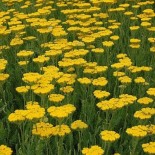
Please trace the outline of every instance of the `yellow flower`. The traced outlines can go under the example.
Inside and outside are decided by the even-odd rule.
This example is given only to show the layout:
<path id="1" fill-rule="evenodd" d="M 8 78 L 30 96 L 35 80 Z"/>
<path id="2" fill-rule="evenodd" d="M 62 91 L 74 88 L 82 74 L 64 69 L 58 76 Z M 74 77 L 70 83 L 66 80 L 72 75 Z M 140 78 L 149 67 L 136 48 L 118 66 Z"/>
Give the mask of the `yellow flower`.
<path id="1" fill-rule="evenodd" d="M 26 116 L 28 112 L 29 111 L 21 110 L 15 110 L 13 114 L 12 112 L 8 117 L 8 120 L 11 122 L 16 122 L 14 123 L 18 122 L 16 123 L 20 122 L 19 123 L 25 120 L 26 120 Z"/>
<path id="2" fill-rule="evenodd" d="M 130 29 L 132 31 L 138 30 L 140 27 L 138 26 L 131 26 Z"/>
<path id="3" fill-rule="evenodd" d="M 18 57 L 22 57 L 26 58 L 31 56 L 35 53 L 33 51 L 23 50 L 21 52 L 20 50 L 17 54 Z"/>
<path id="4" fill-rule="evenodd" d="M 18 93 L 24 94 L 28 92 L 30 88 L 29 86 L 19 86 L 21 87 L 17 87 L 16 90 Z"/>
<path id="5" fill-rule="evenodd" d="M 115 44 L 111 41 L 105 41 L 101 43 L 104 45 L 102 46 L 110 47 L 114 45 Z"/>
<path id="6" fill-rule="evenodd" d="M 71 128 L 74 130 L 76 130 L 88 128 L 88 125 L 82 121 L 81 120 L 77 120 L 72 123 L 71 124 Z"/>
<path id="7" fill-rule="evenodd" d="M 5 82 L 9 77 L 9 74 L 0 73 L 0 84 Z"/>
<path id="8" fill-rule="evenodd" d="M 126 76 L 121 76 L 123 77 L 119 77 L 118 79 L 121 83 L 126 84 L 133 82 L 132 81 L 132 79 L 130 77 Z"/>
<path id="9" fill-rule="evenodd" d="M 126 132 L 128 132 L 126 133 L 134 137 L 140 137 L 138 138 L 143 137 L 144 137 L 148 134 L 147 133 L 148 128 L 144 125 L 136 125 L 138 126 L 134 126 L 130 128 L 127 128 Z"/>
<path id="10" fill-rule="evenodd" d="M 84 77 L 82 78 L 78 78 L 77 81 L 82 84 L 89 85 L 87 84 L 91 84 L 91 79 L 87 78 L 88 77 Z"/>
<path id="11" fill-rule="evenodd" d="M 102 48 L 97 48 L 90 50 L 94 53 L 104 53 L 104 49 Z"/>
<path id="12" fill-rule="evenodd" d="M 114 41 L 119 39 L 119 36 L 115 35 L 114 35 L 109 38 L 113 40 L 114 40 Z"/>
<path id="13" fill-rule="evenodd" d="M 155 96 L 155 88 L 150 88 L 147 90 L 147 94 L 153 96 Z"/>
<path id="14" fill-rule="evenodd" d="M 147 27 L 151 26 L 151 23 L 149 22 L 141 22 L 141 26 L 143 27 Z"/>
<path id="15" fill-rule="evenodd" d="M 105 86 L 108 82 L 105 77 L 100 77 L 98 78 L 93 80 L 92 84 L 95 86 Z"/>
<path id="16" fill-rule="evenodd" d="M 134 79 L 135 83 L 140 83 L 145 84 L 146 81 L 145 80 L 143 77 L 138 77 Z"/>
<path id="17" fill-rule="evenodd" d="M 135 112 L 134 115 L 135 118 L 138 118 L 143 120 L 144 119 L 150 119 L 154 114 L 155 116 L 155 108 L 151 108 L 147 107 L 149 108 L 143 108 L 140 110 Z"/>
<path id="18" fill-rule="evenodd" d="M 143 97 L 141 98 L 140 98 L 136 101 L 140 104 L 145 105 L 149 104 L 153 102 L 153 99 L 148 97 Z"/>
<path id="19" fill-rule="evenodd" d="M 44 117 L 45 113 L 45 109 L 41 107 L 38 103 L 39 102 L 35 102 L 29 101 L 31 102 L 27 102 L 26 109 L 28 110 L 24 110 L 27 112 L 26 116 L 25 116 L 27 120 L 37 120 Z"/>
<path id="20" fill-rule="evenodd" d="M 36 58 L 33 58 L 33 62 L 34 62 L 41 65 L 42 64 L 48 61 L 49 61 L 49 57 L 43 56 L 45 55 L 41 55 Z"/>
<path id="21" fill-rule="evenodd" d="M 148 143 L 142 144 L 142 147 L 145 153 L 151 154 L 155 154 L 155 142 L 150 142 Z"/>
<path id="22" fill-rule="evenodd" d="M 106 141 L 113 142 L 120 138 L 120 135 L 114 131 L 105 130 L 100 133 L 102 140 Z"/>
<path id="23" fill-rule="evenodd" d="M 98 145 L 94 145 L 89 148 L 83 148 L 82 150 L 82 154 L 85 155 L 103 155 L 104 154 L 104 150 L 99 146 Z"/>
<path id="24" fill-rule="evenodd" d="M 128 45 L 132 48 L 136 48 L 134 49 L 140 48 L 140 44 L 132 44 Z"/>
<path id="25" fill-rule="evenodd" d="M 155 46 L 154 46 L 150 48 L 150 52 L 153 52 L 154 54 L 155 50 Z"/>
<path id="26" fill-rule="evenodd" d="M 41 75 L 38 73 L 31 72 L 27 73 L 24 73 L 23 76 L 22 80 L 27 83 L 31 85 L 36 82 L 41 78 Z"/>
<path id="27" fill-rule="evenodd" d="M 113 76 L 118 77 L 126 76 L 125 75 L 125 73 L 123 72 L 115 71 L 114 73 L 113 71 Z"/>
<path id="28" fill-rule="evenodd" d="M 73 92 L 74 90 L 74 88 L 70 86 L 64 86 L 66 87 L 61 87 L 60 89 L 63 93 L 67 94 Z"/>
<path id="29" fill-rule="evenodd" d="M 11 148 L 10 148 L 5 145 L 0 145 L 0 154 L 3 155 L 12 155 L 13 152 Z"/>
<path id="30" fill-rule="evenodd" d="M 20 38 L 15 38 L 11 40 L 10 44 L 11 46 L 15 46 L 20 45 L 24 43 L 22 39 Z"/>
<path id="31" fill-rule="evenodd" d="M 29 61 L 19 61 L 18 64 L 23 67 L 27 67 L 25 66 L 28 65 Z"/>
<path id="32" fill-rule="evenodd" d="M 132 38 L 131 40 L 130 38 L 130 43 L 137 44 L 141 42 L 141 40 L 140 39 Z"/>
<path id="33" fill-rule="evenodd" d="M 48 97 L 48 99 L 52 102 L 57 102 L 55 103 L 60 102 L 66 97 L 64 95 L 58 94 L 50 94 Z"/>
<path id="34" fill-rule="evenodd" d="M 108 97 L 110 94 L 109 92 L 100 90 L 95 90 L 93 93 L 96 98 L 100 99 Z"/>
<path id="35" fill-rule="evenodd" d="M 67 134 L 71 133 L 71 131 L 68 125 L 62 124 L 63 125 L 58 125 L 52 128 L 53 135 L 56 136 L 60 136 L 61 137 L 66 135 Z"/>
<path id="36" fill-rule="evenodd" d="M 41 122 L 37 123 L 33 125 L 32 133 L 33 135 L 37 135 L 43 138 L 47 138 L 51 136 L 52 136 L 53 130 L 52 132 L 53 125 L 49 123 Z"/>
<path id="37" fill-rule="evenodd" d="M 47 110 L 50 115 L 51 116 L 55 118 L 62 119 L 67 117 L 76 110 L 75 106 L 71 104 L 65 104 L 67 105 L 58 106 L 60 107 L 52 106 L 47 109 Z"/>
<path id="38" fill-rule="evenodd" d="M 40 84 L 32 85 L 31 89 L 32 89 L 35 94 L 40 95 L 46 95 L 50 93 L 54 88 L 54 86 L 55 85 L 46 83 L 42 83 Z"/>

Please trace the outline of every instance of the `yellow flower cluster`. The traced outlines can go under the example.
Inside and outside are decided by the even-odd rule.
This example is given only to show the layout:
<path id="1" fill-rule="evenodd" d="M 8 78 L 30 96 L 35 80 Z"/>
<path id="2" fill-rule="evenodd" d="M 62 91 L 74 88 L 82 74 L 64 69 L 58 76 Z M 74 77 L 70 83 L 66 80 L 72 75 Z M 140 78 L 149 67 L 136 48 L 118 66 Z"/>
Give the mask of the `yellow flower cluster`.
<path id="1" fill-rule="evenodd" d="M 30 86 L 19 86 L 21 87 L 17 87 L 16 90 L 18 93 L 24 94 L 28 92 L 30 88 Z"/>
<path id="2" fill-rule="evenodd" d="M 72 132 L 71 131 L 71 130 L 68 125 L 62 124 L 60 125 L 58 125 L 52 128 L 53 134 L 55 136 L 61 136 L 61 137 L 66 135 Z"/>
<path id="3" fill-rule="evenodd" d="M 147 107 L 148 108 L 143 108 L 140 110 L 135 112 L 134 115 L 135 118 L 138 118 L 143 120 L 144 119 L 149 119 L 153 116 L 155 115 L 155 108 L 151 108 Z"/>
<path id="4" fill-rule="evenodd" d="M 38 73 L 30 72 L 28 73 L 24 73 L 23 76 L 22 80 L 26 83 L 30 85 L 31 85 L 37 82 L 41 77 L 42 76 Z"/>
<path id="5" fill-rule="evenodd" d="M 108 82 L 105 77 L 100 77 L 98 78 L 93 80 L 92 83 L 94 86 L 105 86 Z"/>
<path id="6" fill-rule="evenodd" d="M 103 155 L 104 154 L 104 150 L 99 146 L 98 145 L 94 145 L 89 148 L 83 148 L 82 150 L 82 154 L 85 155 Z"/>
<path id="7" fill-rule="evenodd" d="M 120 138 L 120 135 L 114 131 L 105 130 L 100 133 L 101 137 L 102 140 L 105 141 L 113 142 Z"/>
<path id="8" fill-rule="evenodd" d="M 150 88 L 147 90 L 147 94 L 153 96 L 155 96 L 155 88 Z"/>
<path id="9" fill-rule="evenodd" d="M 11 122 L 18 122 L 16 123 L 21 122 L 27 120 L 37 120 L 43 117 L 44 117 L 45 113 L 45 109 L 41 107 L 38 103 L 39 102 L 35 102 L 29 101 L 31 102 L 27 102 L 26 109 L 27 110 L 15 110 L 13 114 L 12 112 L 8 117 L 8 120 Z"/>
<path id="10" fill-rule="evenodd" d="M 54 89 L 54 85 L 53 84 L 45 83 L 40 83 L 38 84 L 39 83 L 32 85 L 31 89 L 32 89 L 35 94 L 40 95 L 44 95 L 48 94 Z"/>
<path id="11" fill-rule="evenodd" d="M 108 97 L 110 94 L 109 92 L 100 90 L 95 90 L 93 93 L 96 98 L 100 99 Z"/>
<path id="12" fill-rule="evenodd" d="M 142 147 L 145 153 L 151 154 L 155 154 L 155 142 L 150 142 L 148 143 L 142 144 Z"/>
<path id="13" fill-rule="evenodd" d="M 27 58 L 33 55 L 35 53 L 33 51 L 21 50 L 23 51 L 19 51 L 17 54 L 18 57 L 23 58 Z"/>
<path id="14" fill-rule="evenodd" d="M 8 61 L 4 59 L 0 59 L 0 73 L 4 71 L 6 68 L 7 62 Z"/>
<path id="15" fill-rule="evenodd" d="M 138 103 L 143 105 L 147 105 L 153 102 L 153 99 L 148 97 L 142 97 L 141 99 L 140 97 L 137 101 Z"/>
<path id="16" fill-rule="evenodd" d="M 9 78 L 9 74 L 1 73 L 0 74 L 0 84 L 2 84 Z"/>
<path id="17" fill-rule="evenodd" d="M 49 61 L 49 57 L 47 57 L 44 55 L 40 55 L 36 58 L 33 58 L 33 62 L 37 63 L 37 64 L 41 65 L 46 62 Z"/>
<path id="18" fill-rule="evenodd" d="M 50 94 L 48 97 L 49 101 L 57 103 L 62 101 L 65 97 L 64 95 L 58 94 Z"/>
<path id="19" fill-rule="evenodd" d="M 11 148 L 10 148 L 5 145 L 0 145 L 0 154 L 3 155 L 12 155 L 13 152 Z"/>
<path id="20" fill-rule="evenodd" d="M 41 122 L 37 123 L 33 125 L 32 133 L 33 135 L 37 135 L 43 138 L 47 138 L 51 136 L 53 132 L 52 129 L 53 129 L 53 125 L 49 123 Z"/>
<path id="21" fill-rule="evenodd" d="M 114 110 L 119 109 L 123 107 L 134 103 L 137 99 L 135 96 L 130 95 L 126 94 L 123 94 L 118 97 L 120 98 L 112 98 L 108 100 L 104 100 L 98 103 L 97 102 L 97 107 L 104 111 L 110 110 Z"/>
<path id="22" fill-rule="evenodd" d="M 126 133 L 134 137 L 141 138 L 146 136 L 150 134 L 155 134 L 155 130 L 153 129 L 155 129 L 155 125 L 149 124 L 151 125 L 140 125 L 134 126 L 130 128 L 127 128 L 126 132 L 128 132 Z"/>
<path id="23" fill-rule="evenodd" d="M 88 125 L 82 121 L 81 120 L 77 120 L 72 123 L 71 124 L 71 128 L 74 130 L 76 130 L 88 128 Z"/>
<path id="24" fill-rule="evenodd" d="M 91 84 L 91 79 L 90 79 L 86 77 L 82 77 L 84 78 L 79 78 L 77 79 L 79 83 L 84 84 L 86 85 Z"/>
<path id="25" fill-rule="evenodd" d="M 47 109 L 47 110 L 50 115 L 51 116 L 55 118 L 62 119 L 67 117 L 76 110 L 75 106 L 71 104 L 65 104 L 67 105 L 58 106 L 60 107 L 52 106 Z"/>

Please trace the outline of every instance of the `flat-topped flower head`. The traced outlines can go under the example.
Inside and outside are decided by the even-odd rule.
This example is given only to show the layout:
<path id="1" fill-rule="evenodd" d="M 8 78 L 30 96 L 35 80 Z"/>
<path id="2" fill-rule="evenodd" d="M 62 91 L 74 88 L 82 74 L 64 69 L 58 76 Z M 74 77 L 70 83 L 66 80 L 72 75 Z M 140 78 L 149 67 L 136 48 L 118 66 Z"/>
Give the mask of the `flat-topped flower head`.
<path id="1" fill-rule="evenodd" d="M 1 73 L 0 74 L 0 84 L 2 84 L 9 78 L 9 74 Z"/>
<path id="2" fill-rule="evenodd" d="M 95 90 L 93 93 L 96 98 L 100 99 L 108 97 L 110 94 L 109 92 L 100 90 Z"/>
<path id="3" fill-rule="evenodd" d="M 71 130 L 69 126 L 64 124 L 62 124 L 60 125 L 54 126 L 52 129 L 53 135 L 56 136 L 60 136 L 61 137 L 66 135 L 72 132 L 71 131 Z"/>
<path id="4" fill-rule="evenodd" d="M 57 118 L 58 119 L 62 119 L 67 117 L 76 110 L 75 106 L 71 104 L 65 104 L 67 105 L 58 106 L 60 107 L 52 106 L 47 109 L 47 110 L 51 117 Z"/>
<path id="5" fill-rule="evenodd" d="M 148 97 L 143 97 L 141 98 L 140 98 L 136 101 L 140 104 L 143 105 L 147 105 L 153 102 L 153 99 Z"/>
<path id="6" fill-rule="evenodd" d="M 36 83 L 41 77 L 42 76 L 38 73 L 34 72 L 30 72 L 28 73 L 24 73 L 23 76 L 22 80 L 27 83 L 31 85 L 34 83 Z"/>
<path id="7" fill-rule="evenodd" d="M 18 93 L 23 94 L 27 93 L 29 91 L 30 87 L 31 86 L 19 86 L 21 87 L 17 87 L 16 90 Z"/>
<path id="8" fill-rule="evenodd" d="M 151 108 L 147 107 L 148 108 L 142 108 L 141 110 L 137 111 L 134 113 L 134 117 L 142 120 L 146 119 L 150 119 L 151 117 L 155 115 L 155 108 Z"/>
<path id="9" fill-rule="evenodd" d="M 108 82 L 106 78 L 104 77 L 100 77 L 98 78 L 93 80 L 92 84 L 95 86 L 105 86 Z"/>
<path id="10" fill-rule="evenodd" d="M 113 142 L 120 138 L 120 135 L 114 131 L 105 130 L 100 133 L 102 141 L 103 140 L 104 141 Z"/>
<path id="11" fill-rule="evenodd" d="M 84 129 L 88 128 L 88 125 L 82 121 L 81 120 L 77 120 L 75 121 L 71 124 L 71 128 L 74 130 L 77 130 Z"/>
<path id="12" fill-rule="evenodd" d="M 147 90 L 147 94 L 153 96 L 155 96 L 155 88 L 150 88 Z"/>
<path id="13" fill-rule="evenodd" d="M 83 148 L 82 150 L 82 154 L 85 155 L 103 155 L 104 154 L 104 150 L 99 146 L 98 145 L 94 145 L 89 148 Z"/>
<path id="14" fill-rule="evenodd" d="M 144 125 L 136 125 L 138 126 L 134 126 L 130 128 L 127 128 L 126 132 L 129 136 L 130 135 L 134 137 L 141 138 L 147 136 L 147 133 L 148 127 Z"/>
<path id="15" fill-rule="evenodd" d="M 154 143 L 153 141 L 148 143 L 142 144 L 143 151 L 146 153 L 151 154 L 153 154 L 151 155 L 155 154 L 155 141 Z"/>
<path id="16" fill-rule="evenodd" d="M 33 125 L 32 133 L 33 135 L 37 135 L 41 137 L 42 138 L 47 138 L 51 136 L 52 136 L 53 131 L 52 130 L 53 125 L 49 123 L 41 122 L 37 123 Z"/>
<path id="17" fill-rule="evenodd" d="M 103 46 L 108 47 L 110 47 L 114 45 L 115 44 L 111 41 L 106 41 L 102 42 Z"/>
<path id="18" fill-rule="evenodd" d="M 50 94 L 48 97 L 49 101 L 57 103 L 62 101 L 65 97 L 64 95 L 60 94 Z"/>
<path id="19" fill-rule="evenodd" d="M 13 152 L 11 148 L 10 148 L 5 145 L 0 145 L 0 154 L 3 155 L 12 155 Z"/>
<path id="20" fill-rule="evenodd" d="M 86 85 L 91 84 L 91 79 L 90 79 L 86 77 L 82 77 L 84 78 L 79 78 L 77 79 L 80 84 Z"/>
<path id="21" fill-rule="evenodd" d="M 26 58 L 27 58 L 33 55 L 35 53 L 33 51 L 25 50 L 21 50 L 23 51 L 19 51 L 17 54 L 17 57 Z"/>

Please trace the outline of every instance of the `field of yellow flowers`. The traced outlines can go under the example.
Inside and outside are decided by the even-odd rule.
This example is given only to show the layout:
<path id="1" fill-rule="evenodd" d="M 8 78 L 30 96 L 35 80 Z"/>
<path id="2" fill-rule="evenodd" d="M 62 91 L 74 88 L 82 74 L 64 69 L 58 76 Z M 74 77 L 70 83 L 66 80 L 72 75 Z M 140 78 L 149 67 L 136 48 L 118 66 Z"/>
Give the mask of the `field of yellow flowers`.
<path id="1" fill-rule="evenodd" d="M 0 3 L 0 155 L 142 155 L 155 154 L 155 4 L 154 0 L 43 0 L 1 0 Z"/>

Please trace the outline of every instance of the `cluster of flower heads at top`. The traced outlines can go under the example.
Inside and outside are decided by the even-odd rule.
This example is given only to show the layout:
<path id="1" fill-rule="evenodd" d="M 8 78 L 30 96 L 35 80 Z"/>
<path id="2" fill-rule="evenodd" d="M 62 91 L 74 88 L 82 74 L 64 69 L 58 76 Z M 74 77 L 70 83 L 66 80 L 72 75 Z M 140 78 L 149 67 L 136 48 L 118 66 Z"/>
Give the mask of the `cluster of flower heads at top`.
<path id="1" fill-rule="evenodd" d="M 145 96 L 138 99 L 137 102 L 138 103 L 142 106 L 142 108 L 134 113 L 134 117 L 139 119 L 142 120 L 146 120 L 152 118 L 155 114 L 155 108 L 153 107 L 154 101 L 154 99 L 153 99 L 155 95 L 155 88 L 150 88 L 145 92 L 150 96 L 152 97 L 145 97 Z M 150 106 L 152 107 L 149 107 Z"/>
<path id="2" fill-rule="evenodd" d="M 134 126 L 130 128 L 127 128 L 126 131 L 127 134 L 132 136 L 133 137 L 141 138 L 145 137 L 149 135 L 154 135 L 155 133 L 155 125 L 154 124 L 151 124 L 147 125 L 140 125 Z"/>
<path id="3" fill-rule="evenodd" d="M 120 135 L 114 131 L 105 130 L 101 132 L 100 135 L 102 140 L 106 142 L 114 142 L 120 138 Z M 91 146 L 90 148 L 83 148 L 82 150 L 82 154 L 85 155 L 103 155 L 105 151 L 99 146 L 97 145 L 93 145 L 95 146 Z M 120 155 L 119 153 L 115 153 L 114 155 Z"/>
<path id="4" fill-rule="evenodd" d="M 67 105 L 59 106 L 52 106 L 47 109 L 47 111 L 51 117 L 55 118 L 59 123 L 58 125 L 54 126 L 52 124 L 44 122 L 40 122 L 34 125 L 32 131 L 33 134 L 36 135 L 37 135 L 42 138 L 47 138 L 53 136 L 65 136 L 67 134 L 71 133 L 71 129 L 75 130 L 79 130 L 88 128 L 88 125 L 82 121 L 81 120 L 77 120 L 71 123 L 71 127 L 70 127 L 67 125 L 62 123 L 64 119 L 69 117 L 76 109 L 74 105 L 70 104 L 65 104 Z"/>
<path id="5" fill-rule="evenodd" d="M 152 67 L 142 66 L 140 67 L 132 65 L 132 61 L 131 60 L 127 55 L 128 54 L 123 53 L 119 54 L 117 56 L 119 62 L 115 63 L 110 66 L 115 69 L 117 70 L 114 73 L 113 71 L 113 76 L 117 77 L 119 81 L 123 84 L 130 84 L 132 82 L 132 78 L 127 75 L 127 73 L 129 74 L 133 74 L 143 72 L 148 72 L 152 70 Z M 134 81 L 137 84 L 147 85 L 149 84 L 143 77 L 139 76 L 135 78 Z"/>
<path id="6" fill-rule="evenodd" d="M 81 130 L 88 128 L 88 125 L 82 121 L 81 120 L 77 120 L 75 121 L 69 126 L 65 124 L 62 124 L 54 126 L 50 123 L 44 122 L 40 122 L 33 125 L 32 134 L 33 134 L 40 137 L 41 138 L 48 138 L 54 136 L 59 136 L 61 137 L 71 133 L 71 129 L 74 130 L 80 131 Z"/>
<path id="7" fill-rule="evenodd" d="M 137 32 L 141 29 L 145 29 L 148 33 L 149 35 L 153 32 L 155 31 L 155 28 L 150 21 L 155 17 L 155 13 L 153 9 L 151 8 L 145 8 L 147 9 L 142 9 L 142 13 L 141 14 L 137 14 L 137 15 L 130 11 L 128 13 L 129 17 L 131 15 L 135 15 L 135 17 L 130 17 L 130 19 L 132 19 L 136 20 L 140 19 L 140 24 L 138 25 L 134 25 L 130 26 L 131 35 L 130 44 L 129 46 L 134 49 L 137 49 L 141 47 L 141 41 L 143 41 L 139 38 L 135 38 Z M 151 52 L 155 52 L 155 45 L 154 47 L 155 40 L 154 40 L 155 38 L 151 36 L 147 36 L 145 37 L 149 40 L 145 40 L 148 41 L 151 45 L 150 50 Z M 141 8 L 139 7 L 145 5 L 151 5 L 155 3 L 152 1 L 145 1 L 147 2 L 142 2 L 142 3 L 140 2 L 136 4 L 138 5 L 135 5 L 136 10 L 137 9 Z M 143 38 L 142 38 L 143 40 L 145 39 Z"/>
<path id="8" fill-rule="evenodd" d="M 74 90 L 71 85 L 75 83 L 76 75 L 74 74 L 64 73 L 59 71 L 59 68 L 58 68 L 54 66 L 46 66 L 48 67 L 43 67 L 43 69 L 44 73 L 42 74 L 35 72 L 24 73 L 23 76 L 22 80 L 26 83 L 26 86 L 21 86 L 16 88 L 17 92 L 22 93 L 20 94 L 25 94 L 29 92 L 29 90 L 32 90 L 34 94 L 41 95 L 39 96 L 45 95 L 49 95 L 49 100 L 55 102 L 59 102 L 63 100 L 64 98 L 64 96 L 60 94 L 55 94 L 55 95 L 51 92 L 54 90 L 54 86 L 55 82 L 59 84 L 61 86 L 60 91 L 62 91 L 64 94 L 72 92 Z"/>
<path id="9" fill-rule="evenodd" d="M 154 142 L 150 142 L 148 143 L 142 144 L 142 147 L 145 153 L 151 154 L 155 154 L 155 142 L 153 141 Z"/>
<path id="10" fill-rule="evenodd" d="M 33 125 L 32 134 L 37 135 L 42 138 L 47 138 L 49 137 L 58 135 L 59 136 L 63 136 L 70 133 L 72 128 L 74 130 L 79 130 L 88 128 L 88 125 L 82 121 L 81 120 L 77 120 L 71 123 L 71 128 L 67 125 L 66 124 L 62 124 L 62 122 L 65 118 L 70 117 L 68 116 L 76 110 L 76 109 L 74 105 L 70 104 L 68 104 L 61 106 L 55 107 L 57 106 L 52 106 L 47 109 L 47 111 L 51 117 L 52 117 L 58 120 L 58 122 L 61 122 L 61 123 L 55 126 L 52 125 L 52 124 L 45 122 L 44 121 L 45 116 L 46 112 L 45 113 L 45 108 L 43 108 L 37 103 L 39 102 L 35 102 L 29 101 L 31 102 L 27 102 L 26 106 L 26 110 L 16 110 L 8 116 L 8 120 L 13 123 L 17 123 L 18 124 L 23 122 L 24 121 L 28 121 L 39 122 Z"/>
<path id="11" fill-rule="evenodd" d="M 8 116 L 8 120 L 11 122 L 16 123 L 20 123 L 24 121 L 37 121 L 44 117 L 45 113 L 45 109 L 40 106 L 38 102 L 34 102 L 31 101 L 27 102 L 26 107 L 26 109 L 24 110 L 16 110 Z"/>
<path id="12" fill-rule="evenodd" d="M 9 74 L 4 73 L 4 72 L 6 68 L 7 62 L 8 61 L 4 59 L 0 59 L 0 86 L 2 86 L 9 77 Z"/>
<path id="13" fill-rule="evenodd" d="M 12 155 L 13 152 L 11 148 L 10 148 L 5 145 L 0 145 L 0 154 L 3 155 Z"/>
<path id="14" fill-rule="evenodd" d="M 122 94 L 117 98 L 112 98 L 108 100 L 104 100 L 99 102 L 98 104 L 97 102 L 97 107 L 104 111 L 113 110 L 121 109 L 122 108 L 129 105 L 133 104 L 137 99 L 137 97 L 132 95 L 126 94 Z"/>

